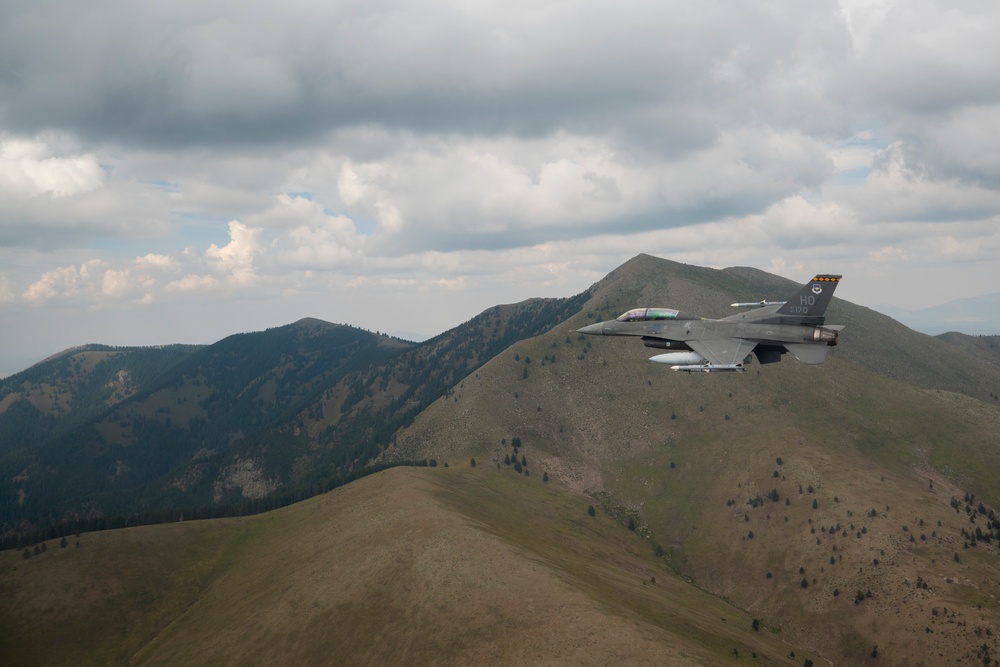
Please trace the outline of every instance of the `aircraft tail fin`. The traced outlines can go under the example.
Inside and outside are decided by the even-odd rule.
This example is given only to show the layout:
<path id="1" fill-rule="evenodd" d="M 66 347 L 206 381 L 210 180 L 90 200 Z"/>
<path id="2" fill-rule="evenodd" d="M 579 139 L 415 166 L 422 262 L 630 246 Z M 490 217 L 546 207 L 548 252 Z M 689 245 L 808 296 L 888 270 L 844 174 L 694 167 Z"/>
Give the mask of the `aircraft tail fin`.
<path id="1" fill-rule="evenodd" d="M 803 286 L 798 293 L 778 309 L 776 313 L 783 316 L 794 318 L 801 324 L 822 324 L 824 320 L 824 315 L 842 275 L 819 274 Z"/>

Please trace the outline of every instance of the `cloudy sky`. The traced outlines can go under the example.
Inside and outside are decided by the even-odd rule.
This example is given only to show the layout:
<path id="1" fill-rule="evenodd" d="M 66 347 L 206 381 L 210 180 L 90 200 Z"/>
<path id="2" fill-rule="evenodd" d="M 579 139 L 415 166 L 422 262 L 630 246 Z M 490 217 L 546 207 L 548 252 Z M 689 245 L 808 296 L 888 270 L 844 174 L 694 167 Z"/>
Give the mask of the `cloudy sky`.
<path id="1" fill-rule="evenodd" d="M 308 316 L 394 333 L 437 334 L 498 303 L 578 293 L 639 252 L 710 267 L 749 265 L 804 282 L 817 271 L 845 274 L 838 295 L 860 304 L 916 308 L 1000 291 L 1000 3 L 956 0 L 794 0 L 440 1 L 402 0 L 130 2 L 123 1 L 0 0 L 0 376 L 72 345 L 212 342 L 232 333 L 278 326 Z"/>

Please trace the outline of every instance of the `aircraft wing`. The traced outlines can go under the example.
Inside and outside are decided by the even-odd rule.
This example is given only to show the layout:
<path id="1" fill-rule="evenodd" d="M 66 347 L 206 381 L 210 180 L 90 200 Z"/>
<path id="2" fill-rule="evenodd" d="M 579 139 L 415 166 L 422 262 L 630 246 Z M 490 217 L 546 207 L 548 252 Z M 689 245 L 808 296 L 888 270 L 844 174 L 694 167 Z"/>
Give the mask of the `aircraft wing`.
<path id="1" fill-rule="evenodd" d="M 721 338 L 717 339 L 706 339 L 685 341 L 693 350 L 705 358 L 710 364 L 726 366 L 741 365 L 745 357 L 752 352 L 758 341 L 738 338 Z"/>

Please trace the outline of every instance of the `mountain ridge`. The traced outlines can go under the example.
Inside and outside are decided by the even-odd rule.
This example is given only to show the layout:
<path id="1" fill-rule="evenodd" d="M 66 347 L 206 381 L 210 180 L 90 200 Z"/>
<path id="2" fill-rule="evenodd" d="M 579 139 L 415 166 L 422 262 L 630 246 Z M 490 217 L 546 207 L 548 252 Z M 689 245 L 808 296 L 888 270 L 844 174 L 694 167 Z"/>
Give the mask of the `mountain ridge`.
<path id="1" fill-rule="evenodd" d="M 52 530 L 67 519 L 77 526 L 112 517 L 128 521 L 159 521 L 186 511 L 188 515 L 258 511 L 302 499 L 365 473 L 380 449 L 390 446 L 393 433 L 475 367 L 515 340 L 538 333 L 575 308 L 576 299 L 536 299 L 490 308 L 468 322 L 420 344 L 312 318 L 259 332 L 231 335 L 210 346 L 177 348 L 185 353 L 170 362 L 125 369 L 110 364 L 126 353 L 107 348 L 99 360 L 90 347 L 33 367 L 0 382 L 0 468 L 11 502 L 0 516 L 8 539 L 32 530 Z M 68 421 L 61 407 L 73 390 L 69 370 L 89 364 L 104 373 L 88 412 Z M 47 403 L 36 399 L 33 378 L 52 375 L 43 388 Z M 164 348 L 128 348 L 135 357 L 162 356 Z M 117 392 L 104 378 L 142 378 Z"/>
<path id="2" fill-rule="evenodd" d="M 278 456 L 293 471 L 303 444 L 343 456 L 338 469 L 359 471 L 366 451 L 377 466 L 424 460 L 437 468 L 388 471 L 289 509 L 297 512 L 357 492 L 363 507 L 375 507 L 379 481 L 402 475 L 434 480 L 431 494 L 516 549 L 518 566 L 537 561 L 602 605 L 654 596 L 631 611 L 662 629 L 696 625 L 700 639 L 684 646 L 686 660 L 717 663 L 758 652 L 773 664 L 801 664 L 805 658 L 837 664 L 920 664 L 932 655 L 946 662 L 978 661 L 1000 652 L 1000 610 L 992 582 L 999 580 L 1000 455 L 991 438 L 1000 419 L 1000 372 L 982 359 L 984 341 L 927 337 L 869 309 L 834 298 L 827 321 L 847 328 L 825 364 L 810 367 L 790 359 L 736 375 L 664 373 L 638 341 L 580 336 L 574 330 L 641 305 L 673 307 L 707 317 L 726 315 L 733 300 L 781 299 L 799 285 L 747 267 L 715 270 L 639 255 L 570 300 L 531 301 L 492 309 L 426 344 L 406 346 L 321 388 L 289 419 L 235 442 L 254 445 L 240 450 L 245 466 L 236 472 L 265 490 L 275 474 L 266 462 Z M 408 554 L 402 571 L 440 573 L 427 590 L 473 591 L 475 577 L 454 588 L 441 544 L 399 528 L 358 557 L 382 564 L 390 553 Z M 353 606 L 359 621 L 348 631 L 365 636 L 375 627 L 399 626 L 385 641 L 411 643 L 424 614 L 408 615 L 393 605 L 409 594 L 366 578 L 361 590 L 377 591 L 377 607 Z M 313 546 L 308 520 L 269 546 L 247 539 L 252 548 L 296 549 L 303 569 L 325 579 L 315 588 L 343 601 L 341 584 L 358 574 L 328 575 L 337 550 Z M 465 648 L 485 637 L 476 594 L 467 593 L 457 608 L 470 610 L 471 634 L 458 637 L 433 624 L 450 642 L 428 644 L 450 660 L 471 659 Z M 216 604 L 198 625 L 210 630 L 218 623 L 253 627 L 258 611 L 242 603 L 230 618 Z M 324 650 L 285 627 L 273 631 L 294 650 Z M 495 567 L 476 550 L 471 572 L 491 582 Z M 521 598 L 508 608 L 530 620 L 539 607 Z M 255 586 L 246 584 L 217 599 L 253 598 Z M 253 559 L 234 559 L 244 577 L 259 578 Z M 728 611 L 699 616 L 699 605 L 732 604 Z M 370 643 L 361 643 L 350 654 L 374 661 Z M 300 581 L 289 585 L 296 600 L 312 599 Z M 203 651 L 209 639 L 203 634 L 182 650 Z M 499 654 L 511 662 L 524 655 L 508 645 Z M 264 513 L 252 520 L 271 523 L 289 514 Z M 585 531 L 590 518 L 602 523 L 600 537 Z M 379 526 L 378 512 L 350 517 Z M 627 554 L 621 570 L 600 569 Z M 734 636 L 720 617 L 743 626 Z M 255 338 L 231 340 L 230 352 Z M 679 598 L 661 599 L 668 584 Z M 387 443 L 364 451 L 355 443 Z M 697 590 L 698 602 L 678 602 Z M 272 596 L 265 607 L 287 604 Z"/>
<path id="3" fill-rule="evenodd" d="M 876 306 L 877 310 L 886 314 L 914 329 L 933 336 L 948 333 L 957 332 L 969 335 L 984 335 L 991 336 L 1000 335 L 1000 292 L 952 300 L 941 304 L 914 309 L 907 309 L 889 305 Z"/>
<path id="4" fill-rule="evenodd" d="M 996 554 L 1000 526 L 992 517 L 1000 499 L 1000 456 L 990 435 L 1000 421 L 997 371 L 955 344 L 914 332 L 871 310 L 834 298 L 826 321 L 847 326 L 825 365 L 807 366 L 791 360 L 722 377 L 668 373 L 645 360 L 651 354 L 636 340 L 576 336 L 573 329 L 643 305 L 667 306 L 706 316 L 725 314 L 731 301 L 760 299 L 759 290 L 733 285 L 748 273 L 684 268 L 642 257 L 595 284 L 582 311 L 556 330 L 517 344 L 467 378 L 453 400 L 437 402 L 397 439 L 398 456 L 427 455 L 444 461 L 474 457 L 478 463 L 509 470 L 515 461 L 531 478 L 542 474 L 590 496 L 610 515 L 635 528 L 676 569 L 714 593 L 794 633 L 791 641 L 816 647 L 837 664 L 868 664 L 859 646 L 879 645 L 880 660 L 915 665 L 928 654 L 970 658 L 979 638 L 973 630 L 951 633 L 937 626 L 942 605 L 953 612 L 952 622 L 996 625 L 999 611 L 986 592 L 998 572 Z M 768 281 L 767 297 L 778 299 L 799 287 L 781 279 Z M 913 596 L 918 583 L 932 579 L 933 595 Z M 892 629 L 888 635 L 871 631 L 876 625 Z"/>
<path id="5" fill-rule="evenodd" d="M 449 469 L 392 469 L 294 505 L 256 516 L 137 527 L 83 535 L 65 549 L 55 545 L 25 561 L 17 552 L 0 552 L 0 651 L 17 664 L 249 664 L 349 662 L 353 664 L 512 664 L 594 665 L 626 661 L 693 665 L 716 664 L 737 655 L 761 657 L 768 664 L 793 666 L 820 656 L 804 647 L 791 645 L 779 634 L 754 630 L 749 614 L 678 579 L 643 547 L 639 538 L 602 513 L 588 516 L 587 499 L 537 479 L 528 484 L 496 470 L 455 465 Z"/>

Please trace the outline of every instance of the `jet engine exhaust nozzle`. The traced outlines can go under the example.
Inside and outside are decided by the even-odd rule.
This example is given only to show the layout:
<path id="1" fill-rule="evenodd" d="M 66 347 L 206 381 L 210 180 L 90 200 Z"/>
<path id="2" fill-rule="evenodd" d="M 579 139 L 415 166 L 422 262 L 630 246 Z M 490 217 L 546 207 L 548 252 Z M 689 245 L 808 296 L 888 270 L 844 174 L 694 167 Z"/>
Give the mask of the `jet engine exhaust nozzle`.
<path id="1" fill-rule="evenodd" d="M 814 327 L 811 332 L 811 335 L 807 335 L 806 340 L 817 342 L 826 342 L 827 345 L 834 346 L 837 344 L 838 336 L 838 331 L 821 327 Z"/>

